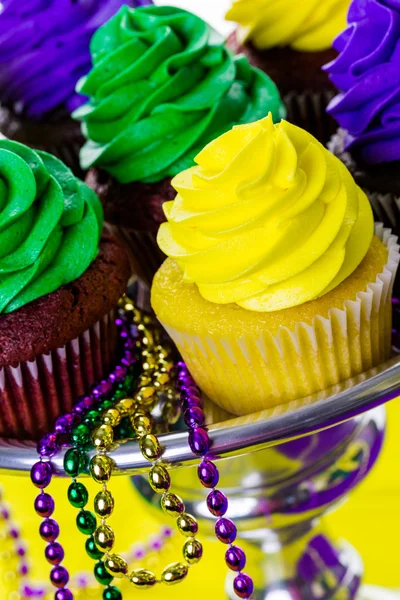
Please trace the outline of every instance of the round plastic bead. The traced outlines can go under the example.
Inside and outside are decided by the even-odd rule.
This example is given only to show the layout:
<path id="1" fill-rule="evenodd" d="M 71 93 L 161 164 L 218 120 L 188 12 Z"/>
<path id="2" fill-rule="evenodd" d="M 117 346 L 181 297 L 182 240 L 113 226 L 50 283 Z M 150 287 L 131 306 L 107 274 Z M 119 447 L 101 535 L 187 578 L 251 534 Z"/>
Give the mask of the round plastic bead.
<path id="1" fill-rule="evenodd" d="M 34 505 L 36 513 L 43 518 L 49 517 L 53 514 L 55 507 L 54 500 L 50 494 L 46 493 L 41 493 L 36 497 Z"/>
<path id="2" fill-rule="evenodd" d="M 215 532 L 217 537 L 222 543 L 229 544 L 233 543 L 236 539 L 237 531 L 235 524 L 231 520 L 224 518 L 220 518 L 216 523 L 215 528 Z"/>
<path id="3" fill-rule="evenodd" d="M 64 557 L 64 551 L 62 546 L 57 542 L 51 542 L 45 549 L 45 555 L 46 559 L 50 564 L 55 565 L 59 565 L 62 561 Z"/>
<path id="4" fill-rule="evenodd" d="M 50 483 L 52 478 L 52 470 L 51 465 L 47 462 L 38 462 L 34 464 L 31 470 L 31 479 L 33 484 L 37 487 L 42 489 L 47 487 Z"/>
<path id="5" fill-rule="evenodd" d="M 68 489 L 68 499 L 71 505 L 77 508 L 83 508 L 87 504 L 89 497 L 88 491 L 82 483 L 78 482 L 73 482 Z"/>
<path id="6" fill-rule="evenodd" d="M 94 533 L 96 529 L 97 524 L 95 515 L 90 511 L 85 510 L 81 510 L 78 514 L 76 520 L 77 527 L 81 533 L 86 535 L 90 535 Z"/>
<path id="7" fill-rule="evenodd" d="M 108 586 L 103 592 L 103 600 L 122 600 L 122 595 L 119 589 L 114 586 Z"/>
<path id="8" fill-rule="evenodd" d="M 236 546 L 232 546 L 227 549 L 225 556 L 225 560 L 228 567 L 233 571 L 238 572 L 243 570 L 246 564 L 246 556 L 243 550 Z"/>
<path id="9" fill-rule="evenodd" d="M 50 575 L 50 579 L 53 585 L 58 588 L 62 588 L 66 586 L 69 580 L 69 574 L 66 568 L 62 566 L 57 566 L 52 569 Z"/>
<path id="10" fill-rule="evenodd" d="M 51 542 L 55 541 L 58 537 L 60 532 L 58 523 L 53 519 L 46 518 L 48 519 L 44 519 L 40 525 L 39 531 L 41 538 L 47 542 Z"/>
<path id="11" fill-rule="evenodd" d="M 236 594 L 239 598 L 246 599 L 250 598 L 252 596 L 254 589 L 254 585 L 252 579 L 247 575 L 243 573 L 239 573 L 236 577 L 234 581 L 234 590 Z"/>
<path id="12" fill-rule="evenodd" d="M 183 555 L 188 564 L 192 565 L 197 563 L 201 560 L 203 553 L 203 549 L 202 545 L 198 540 L 194 539 L 190 539 L 186 541 L 186 542 L 183 548 Z"/>
<path id="13" fill-rule="evenodd" d="M 104 552 L 98 549 L 95 543 L 93 536 L 91 536 L 86 540 L 85 547 L 87 553 L 90 558 L 94 560 L 99 560 L 103 557 Z"/>
<path id="14" fill-rule="evenodd" d="M 198 476 L 200 481 L 204 487 L 209 488 L 213 488 L 217 486 L 219 481 L 219 474 L 218 469 L 215 464 L 207 460 L 203 460 L 201 464 L 199 465 L 198 470 Z"/>
<path id="15" fill-rule="evenodd" d="M 100 584 L 105 586 L 110 584 L 114 577 L 106 570 L 105 564 L 101 561 L 100 561 L 95 565 L 94 570 L 94 574 L 96 579 Z"/>
<path id="16" fill-rule="evenodd" d="M 215 516 L 220 517 L 226 514 L 228 507 L 228 501 L 225 495 L 219 490 L 214 490 L 209 493 L 207 500 L 207 506 L 211 514 Z"/>

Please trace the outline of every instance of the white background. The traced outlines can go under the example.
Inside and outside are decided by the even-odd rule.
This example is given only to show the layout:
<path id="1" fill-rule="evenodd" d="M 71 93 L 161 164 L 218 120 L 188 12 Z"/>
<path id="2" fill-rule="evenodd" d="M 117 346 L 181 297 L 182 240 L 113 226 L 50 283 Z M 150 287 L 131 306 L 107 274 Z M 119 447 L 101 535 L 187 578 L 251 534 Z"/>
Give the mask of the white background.
<path id="1" fill-rule="evenodd" d="M 224 16 L 226 12 L 231 4 L 231 0 L 155 0 L 155 4 L 163 5 L 176 6 L 187 9 L 203 18 L 205 20 L 217 30 L 226 35 L 233 29 L 234 25 L 231 23 L 224 21 Z"/>

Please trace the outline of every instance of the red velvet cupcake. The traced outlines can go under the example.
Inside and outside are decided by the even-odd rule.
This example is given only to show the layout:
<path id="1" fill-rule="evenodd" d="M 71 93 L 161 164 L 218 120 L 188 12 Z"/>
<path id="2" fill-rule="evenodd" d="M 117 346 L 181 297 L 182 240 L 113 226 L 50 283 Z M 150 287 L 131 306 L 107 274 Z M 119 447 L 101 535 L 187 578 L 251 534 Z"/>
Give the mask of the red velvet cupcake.
<path id="1" fill-rule="evenodd" d="M 92 190 L 76 178 L 63 163 L 51 155 L 31 149 L 14 141 L 0 140 L 0 151 L 0 250 L 0 437 L 37 439 L 47 430 L 59 414 L 70 411 L 75 400 L 88 391 L 93 383 L 104 376 L 117 359 L 117 332 L 113 317 L 114 310 L 125 289 L 129 273 L 129 261 L 122 247 L 103 226 L 103 214 L 100 202 Z"/>

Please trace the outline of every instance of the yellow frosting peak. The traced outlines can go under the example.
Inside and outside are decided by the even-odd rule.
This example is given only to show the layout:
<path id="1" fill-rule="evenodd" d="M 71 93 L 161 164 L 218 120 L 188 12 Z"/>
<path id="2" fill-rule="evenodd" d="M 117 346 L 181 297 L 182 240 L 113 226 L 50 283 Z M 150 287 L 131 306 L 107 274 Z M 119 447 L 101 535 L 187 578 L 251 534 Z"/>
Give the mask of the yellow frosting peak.
<path id="1" fill-rule="evenodd" d="M 209 301 L 222 304 L 235 303 L 249 310 L 273 311 L 298 305 L 323 295 L 339 284 L 355 270 L 367 252 L 373 236 L 373 217 L 369 202 L 344 165 L 307 132 L 285 121 L 275 125 L 270 116 L 255 123 L 236 127 L 207 145 L 195 160 L 198 165 L 178 175 L 172 183 L 178 193 L 175 200 L 163 205 L 168 222 L 161 225 L 157 241 L 164 253 L 176 260 L 183 272 L 185 281 L 196 283 L 202 296 Z"/>
<path id="2" fill-rule="evenodd" d="M 279 46 L 288 46 L 301 51 L 318 51 L 330 48 L 334 39 L 346 26 L 346 17 L 351 0 L 235 0 L 226 16 L 228 20 L 236 22 L 239 26 L 238 33 L 241 42 L 251 40 L 255 47 L 261 50 Z"/>

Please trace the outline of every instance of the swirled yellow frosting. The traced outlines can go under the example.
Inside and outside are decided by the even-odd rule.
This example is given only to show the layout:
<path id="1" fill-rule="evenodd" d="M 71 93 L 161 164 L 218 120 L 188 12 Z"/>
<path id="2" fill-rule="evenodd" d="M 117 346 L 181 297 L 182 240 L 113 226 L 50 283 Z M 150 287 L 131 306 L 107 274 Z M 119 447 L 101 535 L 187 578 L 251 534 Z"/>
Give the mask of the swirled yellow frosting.
<path id="1" fill-rule="evenodd" d="M 238 35 L 241 42 L 249 40 L 260 50 L 271 48 L 277 46 L 290 46 L 294 49 L 302 51 L 320 51 L 330 48 L 334 39 L 346 26 L 346 17 L 351 0 L 235 0 L 226 16 L 228 20 L 236 22 L 239 26 Z"/>
<path id="2" fill-rule="evenodd" d="M 373 236 L 373 217 L 368 199 L 342 163 L 307 132 L 285 121 L 275 125 L 270 116 L 256 123 L 236 127 L 207 145 L 196 158 L 196 166 L 179 174 L 172 183 L 178 193 L 175 200 L 164 204 L 164 211 L 168 221 L 160 227 L 158 238 L 160 248 L 177 262 L 184 274 L 185 281 L 195 283 L 203 297 L 212 302 L 222 304 L 234 303 L 252 311 L 274 311 L 299 305 L 322 296 L 339 284 L 355 270 L 367 252 Z"/>

